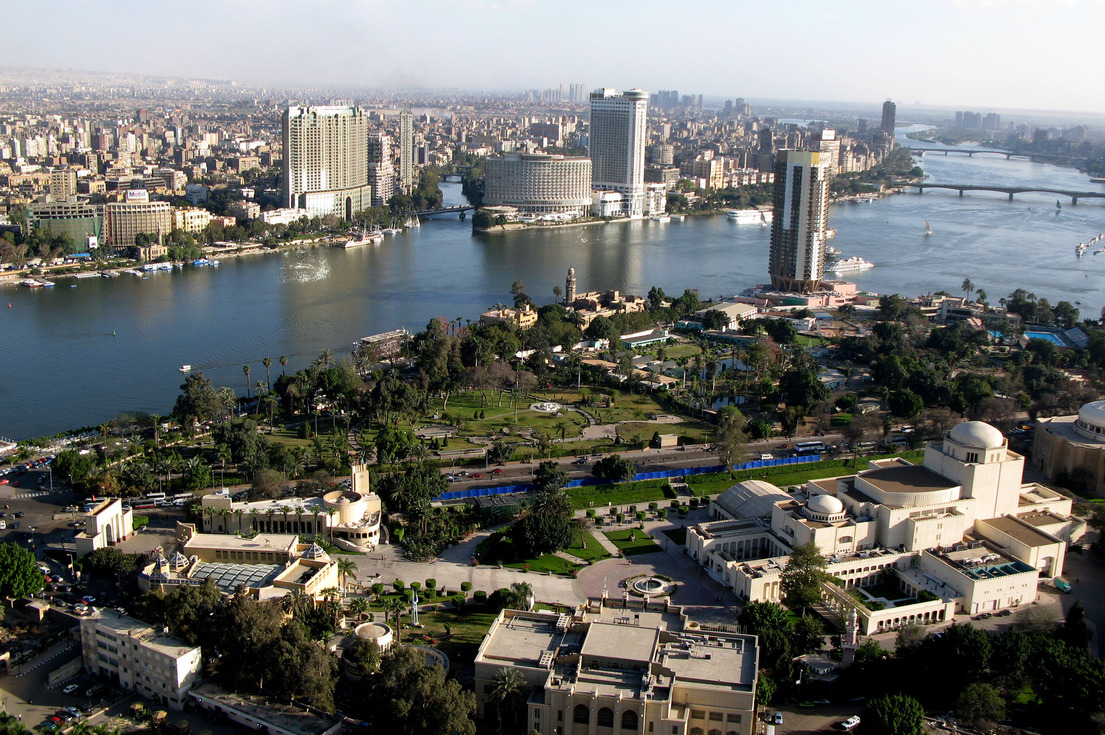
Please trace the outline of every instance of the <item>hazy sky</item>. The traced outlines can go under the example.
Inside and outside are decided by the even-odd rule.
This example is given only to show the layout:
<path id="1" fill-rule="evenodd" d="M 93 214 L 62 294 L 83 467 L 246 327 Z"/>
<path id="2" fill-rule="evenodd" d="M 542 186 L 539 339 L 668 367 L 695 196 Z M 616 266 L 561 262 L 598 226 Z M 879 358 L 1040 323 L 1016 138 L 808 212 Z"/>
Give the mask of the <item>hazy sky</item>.
<path id="1" fill-rule="evenodd" d="M 641 87 L 736 97 L 826 100 L 877 103 L 890 96 L 902 104 L 948 105 L 974 109 L 1011 108 L 1105 112 L 1105 84 L 1100 83 L 1105 0 L 580 0 L 194 0 L 187 2 L 120 0 L 20 0 L 5 8 L 4 64 L 232 79 L 247 85 L 283 84 L 296 85 L 352 84 L 376 87 L 460 87 L 490 90 L 513 90 L 582 82 L 587 86 Z"/>

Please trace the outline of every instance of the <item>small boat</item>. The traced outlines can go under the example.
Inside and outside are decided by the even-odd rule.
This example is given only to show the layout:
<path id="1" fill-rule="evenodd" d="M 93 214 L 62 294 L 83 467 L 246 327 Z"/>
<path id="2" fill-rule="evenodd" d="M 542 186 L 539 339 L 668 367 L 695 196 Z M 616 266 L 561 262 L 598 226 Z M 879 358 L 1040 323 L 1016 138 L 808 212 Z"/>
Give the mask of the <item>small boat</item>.
<path id="1" fill-rule="evenodd" d="M 384 235 L 379 232 L 375 231 L 370 232 L 362 229 L 362 233 L 358 236 L 345 242 L 342 246 L 345 250 L 359 247 L 370 244 L 377 244 L 383 241 Z"/>
<path id="2" fill-rule="evenodd" d="M 932 230 L 928 220 L 925 220 L 925 235 L 928 236 L 932 234 Z"/>
<path id="3" fill-rule="evenodd" d="M 189 364 L 184 364 L 179 368 L 179 372 L 183 373 L 187 373 L 191 371 L 193 367 Z"/>
<path id="4" fill-rule="evenodd" d="M 389 227 L 382 230 L 383 235 L 396 235 L 401 233 L 402 229 Z"/>
<path id="5" fill-rule="evenodd" d="M 679 214 L 670 215 L 672 221 L 682 222 L 686 219 L 685 215 Z"/>
<path id="6" fill-rule="evenodd" d="M 1057 199 L 1056 202 L 1056 209 L 1060 210 L 1062 209 L 1060 200 Z"/>

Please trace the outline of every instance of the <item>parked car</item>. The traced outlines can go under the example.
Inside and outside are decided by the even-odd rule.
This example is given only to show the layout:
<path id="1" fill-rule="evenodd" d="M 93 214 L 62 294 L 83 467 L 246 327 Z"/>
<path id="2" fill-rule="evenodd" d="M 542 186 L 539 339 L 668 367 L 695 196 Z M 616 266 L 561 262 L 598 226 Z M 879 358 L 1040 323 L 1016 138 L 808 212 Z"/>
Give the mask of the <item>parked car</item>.
<path id="1" fill-rule="evenodd" d="M 76 691 L 80 687 L 76 684 L 70 684 L 63 689 L 63 693 L 70 694 Z"/>
<path id="2" fill-rule="evenodd" d="M 496 468 L 492 470 L 491 474 L 495 475 L 499 475 L 503 474 L 503 469 L 501 468 Z"/>
<path id="3" fill-rule="evenodd" d="M 852 716 L 840 723 L 840 727 L 845 730 L 851 730 L 857 727 L 861 724 L 861 720 L 859 716 Z"/>

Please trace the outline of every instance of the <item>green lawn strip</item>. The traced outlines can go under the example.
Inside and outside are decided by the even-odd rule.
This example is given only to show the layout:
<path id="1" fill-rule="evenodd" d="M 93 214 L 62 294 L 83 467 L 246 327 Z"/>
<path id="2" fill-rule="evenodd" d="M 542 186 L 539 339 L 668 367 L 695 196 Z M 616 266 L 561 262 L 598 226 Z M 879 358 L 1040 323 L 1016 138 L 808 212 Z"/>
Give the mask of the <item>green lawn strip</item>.
<path id="1" fill-rule="evenodd" d="M 667 497 L 663 488 L 667 480 L 645 480 L 617 485 L 591 485 L 566 489 L 574 508 L 581 509 L 592 507 L 598 508 L 610 504 L 618 505 L 631 504 L 646 504 L 651 501 L 661 501 Z"/>
<path id="2" fill-rule="evenodd" d="M 500 533 L 494 533 L 477 546 L 476 555 L 481 564 L 501 564 L 506 567 L 521 569 L 527 569 L 534 572 L 549 572 L 557 574 L 569 574 L 581 567 L 553 554 L 546 554 L 536 558 L 519 559 L 512 542 L 508 536 Z"/>
<path id="3" fill-rule="evenodd" d="M 545 554 L 533 559 L 528 559 L 510 563 L 503 565 L 510 568 L 521 569 L 532 572 L 547 572 L 555 574 L 570 574 L 574 571 L 579 569 L 581 565 L 575 564 L 553 554 Z"/>
<path id="4" fill-rule="evenodd" d="M 680 528 L 664 529 L 663 533 L 671 539 L 675 543 L 679 545 L 684 545 L 686 541 L 687 531 L 685 527 L 678 527 Z"/>
<path id="5" fill-rule="evenodd" d="M 624 556 L 630 556 L 655 552 L 661 550 L 660 546 L 642 530 L 636 529 L 624 529 L 616 531 L 605 532 L 604 535 L 617 546 Z"/>
<path id="6" fill-rule="evenodd" d="M 665 434 L 675 434 L 686 441 L 693 443 L 701 443 L 707 440 L 712 433 L 713 429 L 710 425 L 696 421 L 685 421 L 675 424 L 662 424 L 647 422 L 634 422 L 619 424 L 618 435 L 622 442 L 629 445 L 640 444 L 648 445 L 656 433 Z"/>
<path id="7" fill-rule="evenodd" d="M 585 531 L 577 534 L 571 545 L 563 550 L 566 553 L 585 561 L 593 562 L 604 558 L 608 558 L 610 555 L 602 545 L 591 533 Z M 582 536 L 583 546 L 579 546 L 579 541 Z"/>

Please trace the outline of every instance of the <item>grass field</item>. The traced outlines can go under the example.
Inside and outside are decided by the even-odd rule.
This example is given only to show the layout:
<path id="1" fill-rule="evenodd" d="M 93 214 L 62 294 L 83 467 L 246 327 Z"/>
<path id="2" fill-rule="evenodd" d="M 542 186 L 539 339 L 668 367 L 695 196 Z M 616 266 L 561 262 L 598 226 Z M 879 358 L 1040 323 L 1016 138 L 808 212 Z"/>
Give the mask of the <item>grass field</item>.
<path id="1" fill-rule="evenodd" d="M 563 550 L 566 553 L 585 561 L 594 562 L 609 557 L 610 555 L 597 539 L 589 532 L 585 531 L 581 533 L 577 533 L 576 538 L 571 545 Z M 580 546 L 580 536 L 584 545 Z"/>
<path id="2" fill-rule="evenodd" d="M 604 535 L 617 546 L 624 556 L 631 556 L 655 552 L 661 550 L 660 546 L 642 530 L 636 529 L 624 529 L 622 530 L 606 532 Z"/>
<path id="3" fill-rule="evenodd" d="M 660 501 L 667 497 L 662 487 L 668 482 L 664 480 L 646 480 L 618 485 L 597 485 L 569 488 L 567 492 L 575 509 L 582 509 L 593 507 L 597 508 L 611 504 L 615 505 L 634 504 L 646 504 L 650 501 Z"/>
<path id="4" fill-rule="evenodd" d="M 510 538 L 500 533 L 494 533 L 478 545 L 476 553 L 480 563 L 489 565 L 500 564 L 507 567 L 537 572 L 548 572 L 556 574 L 569 574 L 581 567 L 553 554 L 547 554 L 534 558 L 520 558 Z"/>

